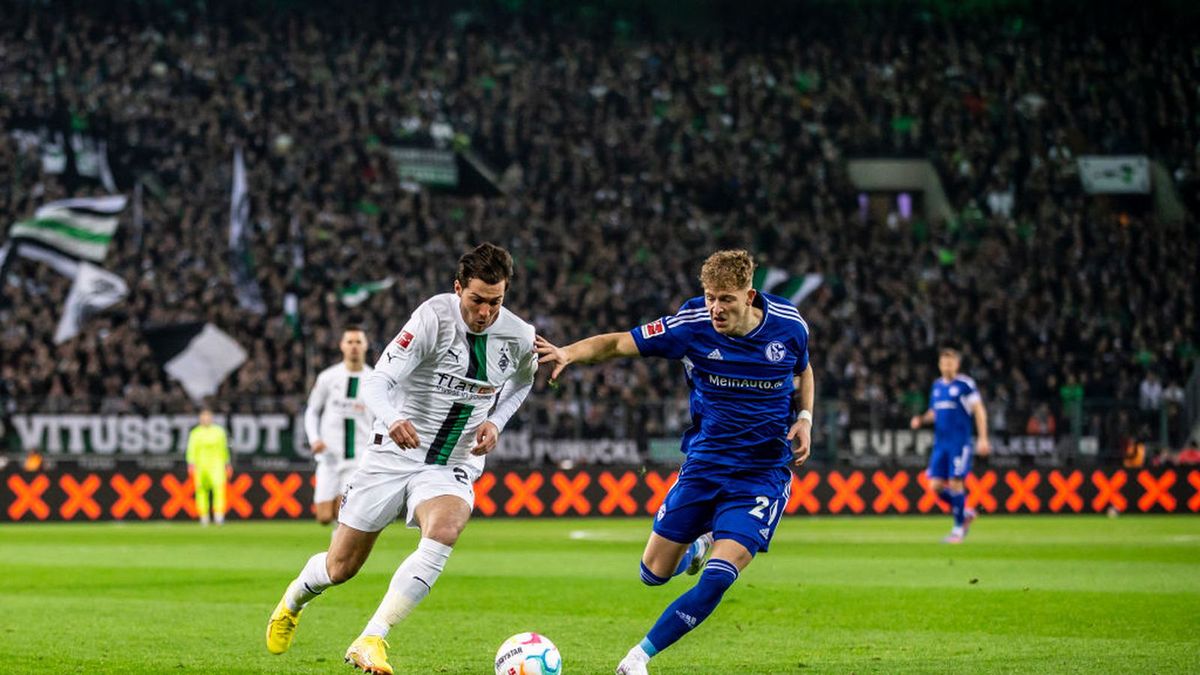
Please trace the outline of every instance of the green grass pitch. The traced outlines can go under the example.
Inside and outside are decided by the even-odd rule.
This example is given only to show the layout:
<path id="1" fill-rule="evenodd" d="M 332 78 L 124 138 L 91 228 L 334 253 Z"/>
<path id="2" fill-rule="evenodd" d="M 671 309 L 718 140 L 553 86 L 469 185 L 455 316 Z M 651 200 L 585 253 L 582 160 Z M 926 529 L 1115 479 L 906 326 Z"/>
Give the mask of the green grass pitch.
<path id="1" fill-rule="evenodd" d="M 740 673 L 1050 672 L 1172 673 L 1200 672 L 1200 518 L 1192 517 L 983 517 L 962 547 L 939 544 L 949 521 L 944 517 L 787 518 L 770 551 L 751 564 L 709 621 L 651 662 L 653 674 Z M 186 524 L 0 525 L 0 672 L 351 672 L 340 657 L 373 611 L 395 566 L 415 544 L 416 534 L 397 525 L 387 530 L 360 576 L 316 600 L 304 613 L 295 644 L 287 655 L 271 656 L 263 646 L 265 622 L 279 595 L 309 555 L 325 547 L 330 530 L 304 523 L 233 523 L 219 529 Z M 477 520 L 470 524 L 430 598 L 390 636 L 392 662 L 398 673 L 491 673 L 494 650 L 511 634 L 532 629 L 550 636 L 563 652 L 566 673 L 608 673 L 674 597 L 694 581 L 684 576 L 661 588 L 646 588 L 638 581 L 637 562 L 651 522 L 643 519 Z"/>

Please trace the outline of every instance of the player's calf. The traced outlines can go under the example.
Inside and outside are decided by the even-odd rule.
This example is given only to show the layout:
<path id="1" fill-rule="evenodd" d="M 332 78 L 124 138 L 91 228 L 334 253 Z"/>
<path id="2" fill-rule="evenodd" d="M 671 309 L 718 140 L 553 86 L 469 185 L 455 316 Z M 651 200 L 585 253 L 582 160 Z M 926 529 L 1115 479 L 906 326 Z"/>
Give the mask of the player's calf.
<path id="1" fill-rule="evenodd" d="M 716 558 L 708 560 L 697 584 L 669 605 L 644 639 L 627 654 L 618 667 L 617 673 L 646 673 L 645 663 L 656 654 L 673 644 L 708 618 L 720 602 L 724 594 L 738 578 L 739 570 L 735 564 L 723 559 Z"/>

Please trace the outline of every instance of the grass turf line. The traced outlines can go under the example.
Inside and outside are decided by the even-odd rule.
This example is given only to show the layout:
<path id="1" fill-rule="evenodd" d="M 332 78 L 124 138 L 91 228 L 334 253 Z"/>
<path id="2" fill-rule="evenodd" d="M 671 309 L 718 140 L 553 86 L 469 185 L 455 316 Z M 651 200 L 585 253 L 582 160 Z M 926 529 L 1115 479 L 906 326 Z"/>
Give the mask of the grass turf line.
<path id="1" fill-rule="evenodd" d="M 964 546 L 941 546 L 946 517 L 787 518 L 771 550 L 750 565 L 710 620 L 651 662 L 654 675 L 707 673 L 1084 672 L 1200 672 L 1200 518 L 1190 516 L 1074 517 L 983 517 Z M 236 523 L 205 529 L 183 523 L 0 525 L 0 671 L 346 673 L 340 657 L 372 613 L 395 567 L 415 545 L 415 532 L 389 527 L 360 576 L 316 600 L 305 612 L 293 650 L 281 657 L 269 655 L 263 645 L 265 621 L 283 589 L 307 558 L 328 543 L 329 530 L 307 523 Z M 388 638 L 397 672 L 490 673 L 492 655 L 506 636 L 526 630 L 542 631 L 562 649 L 567 673 L 608 673 L 668 603 L 695 580 L 686 576 L 653 590 L 638 582 L 637 561 L 651 522 L 641 519 L 477 520 L 471 523 L 431 596 Z"/>

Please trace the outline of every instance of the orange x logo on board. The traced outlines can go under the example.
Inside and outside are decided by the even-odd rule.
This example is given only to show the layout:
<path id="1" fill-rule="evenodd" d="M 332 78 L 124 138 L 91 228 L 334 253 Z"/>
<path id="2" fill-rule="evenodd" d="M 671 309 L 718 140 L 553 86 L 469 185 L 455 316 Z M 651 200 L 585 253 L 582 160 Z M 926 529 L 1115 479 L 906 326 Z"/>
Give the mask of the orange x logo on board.
<path id="1" fill-rule="evenodd" d="M 665 480 L 655 471 L 649 471 L 645 476 L 645 483 L 651 489 L 652 494 L 645 504 L 646 513 L 653 514 L 657 512 L 667 495 L 678 479 L 678 472 L 672 472 Z"/>
<path id="2" fill-rule="evenodd" d="M 633 473 L 628 471 L 623 474 L 620 479 L 615 479 L 611 473 L 605 471 L 599 477 L 598 481 L 607 493 L 599 507 L 600 514 L 609 515 L 619 508 L 627 515 L 633 515 L 637 509 L 637 503 L 629 493 L 637 484 L 637 476 Z"/>
<path id="3" fill-rule="evenodd" d="M 990 512 L 996 512 L 999 503 L 991 493 L 997 482 L 997 476 L 994 472 L 989 470 L 977 478 L 974 474 L 967 474 L 965 482 L 968 492 L 966 504 L 969 508 L 978 508 Z"/>
<path id="4" fill-rule="evenodd" d="M 102 511 L 93 496 L 101 485 L 101 479 L 96 474 L 89 474 L 82 483 L 77 482 L 72 475 L 63 475 L 59 481 L 60 487 L 67 496 L 67 500 L 60 506 L 60 515 L 65 520 L 71 520 L 81 510 L 89 519 L 94 520 L 100 516 Z"/>
<path id="5" fill-rule="evenodd" d="M 1147 471 L 1140 472 L 1138 476 L 1138 482 L 1145 488 L 1145 492 L 1138 502 L 1139 509 L 1144 512 L 1153 508 L 1156 504 L 1160 504 L 1167 512 L 1173 512 L 1177 505 L 1175 497 L 1171 494 L 1170 489 L 1177 479 L 1174 470 L 1167 470 L 1156 479 L 1154 475 Z"/>
<path id="6" fill-rule="evenodd" d="M 820 502 L 812 493 L 820 483 L 820 475 L 814 472 L 807 472 L 802 479 L 795 472 L 791 479 L 790 496 L 784 511 L 789 514 L 795 513 L 800 507 L 804 507 L 806 511 L 811 514 L 817 513 L 820 509 Z"/>
<path id="7" fill-rule="evenodd" d="M 1187 505 L 1190 510 L 1194 512 L 1200 511 L 1200 471 L 1193 470 L 1188 473 L 1188 481 L 1195 491 L 1194 495 L 1190 498 Z"/>
<path id="8" fill-rule="evenodd" d="M 153 483 L 151 477 L 143 473 L 138 475 L 131 484 L 122 474 L 115 474 L 110 481 L 110 485 L 118 495 L 118 499 L 113 505 L 110 512 L 114 518 L 122 519 L 131 511 L 142 519 L 149 518 L 153 514 L 153 509 L 143 496 L 151 488 Z"/>
<path id="9" fill-rule="evenodd" d="M 491 516 L 496 513 L 497 507 L 494 501 L 490 496 L 490 491 L 496 484 L 496 480 L 495 475 L 491 472 L 485 472 L 475 482 L 473 487 L 475 494 L 475 509 L 485 516 Z"/>
<path id="10" fill-rule="evenodd" d="M 876 513 L 882 513 L 892 506 L 899 513 L 906 513 L 909 509 L 909 502 L 903 493 L 903 488 L 907 485 L 909 478 L 906 472 L 897 472 L 891 479 L 883 471 L 876 471 L 872 477 L 872 482 L 880 492 L 873 502 L 873 508 Z"/>
<path id="11" fill-rule="evenodd" d="M 1121 491 L 1127 480 L 1127 475 L 1123 470 L 1119 470 L 1112 475 L 1111 479 L 1097 469 L 1092 475 L 1092 481 L 1098 491 L 1092 502 L 1093 511 L 1099 512 L 1105 510 L 1105 506 L 1111 506 L 1119 511 L 1125 511 L 1127 506 L 1126 499 Z"/>
<path id="12" fill-rule="evenodd" d="M 581 515 L 587 515 L 592 509 L 583 492 L 590 483 L 590 476 L 584 472 L 579 472 L 574 479 L 570 479 L 561 472 L 555 472 L 552 476 L 552 484 L 560 492 L 551 509 L 554 514 L 560 516 L 573 508 Z"/>
<path id="13" fill-rule="evenodd" d="M 262 475 L 261 484 L 269 496 L 267 500 L 262 507 L 262 515 L 272 519 L 281 509 L 292 518 L 298 517 L 303 510 L 299 502 L 295 497 L 295 493 L 301 486 L 303 482 L 299 474 L 295 473 L 288 474 L 282 482 L 272 472 Z"/>
<path id="14" fill-rule="evenodd" d="M 197 513 L 194 501 L 194 479 L 190 476 L 181 482 L 174 474 L 165 474 L 159 483 L 168 494 L 168 500 L 162 505 L 161 512 L 164 518 L 174 518 L 181 510 L 190 518 L 195 518 Z"/>
<path id="15" fill-rule="evenodd" d="M 1036 471 L 1031 471 L 1023 478 L 1015 471 L 1008 471 L 1005 476 L 1005 481 L 1013 492 L 1006 501 L 1005 505 L 1007 512 L 1017 512 L 1023 505 L 1031 512 L 1038 512 L 1040 508 L 1040 501 L 1034 492 L 1034 490 L 1040 481 L 1040 474 Z"/>
<path id="16" fill-rule="evenodd" d="M 252 478 L 246 474 L 238 474 L 235 479 L 228 481 L 226 490 L 227 512 L 235 512 L 242 518 L 249 518 L 253 512 L 253 508 L 245 496 L 247 492 L 253 484 Z"/>
<path id="17" fill-rule="evenodd" d="M 835 492 L 829 503 L 830 512 L 838 513 L 847 508 L 856 513 L 861 513 L 865 507 L 865 503 L 858 493 L 864 482 L 864 475 L 858 471 L 854 471 L 844 479 L 838 471 L 832 471 L 828 477 L 828 482 Z"/>
<path id="18" fill-rule="evenodd" d="M 31 481 L 27 483 L 18 474 L 13 474 L 8 477 L 7 483 L 10 490 L 15 495 L 15 500 L 9 505 L 8 512 L 9 518 L 14 521 L 19 520 L 27 511 L 39 520 L 45 520 L 50 514 L 49 507 L 42 498 L 42 494 L 50 487 L 50 479 L 43 474 L 39 474 Z"/>
<path id="19" fill-rule="evenodd" d="M 510 472 L 505 475 L 504 482 L 512 493 L 505 506 L 505 512 L 509 515 L 516 515 L 523 507 L 533 516 L 541 515 L 544 509 L 544 505 L 538 497 L 537 492 L 544 482 L 543 476 L 540 472 L 534 471 L 523 481 L 517 473 Z"/>
<path id="20" fill-rule="evenodd" d="M 1052 470 L 1048 476 L 1048 480 L 1056 492 L 1049 502 L 1049 508 L 1055 512 L 1059 512 L 1065 505 L 1070 507 L 1073 511 L 1078 512 L 1083 508 L 1083 501 L 1078 492 L 1083 482 L 1083 475 L 1078 471 L 1073 471 L 1065 478 L 1056 470 Z"/>
<path id="21" fill-rule="evenodd" d="M 936 506 L 943 512 L 948 512 L 949 508 L 941 501 L 936 493 L 932 491 L 927 473 L 921 470 L 918 474 L 918 484 L 923 490 L 922 495 L 917 504 L 917 509 L 922 513 L 927 513 Z M 970 478 L 974 476 L 967 476 Z"/>

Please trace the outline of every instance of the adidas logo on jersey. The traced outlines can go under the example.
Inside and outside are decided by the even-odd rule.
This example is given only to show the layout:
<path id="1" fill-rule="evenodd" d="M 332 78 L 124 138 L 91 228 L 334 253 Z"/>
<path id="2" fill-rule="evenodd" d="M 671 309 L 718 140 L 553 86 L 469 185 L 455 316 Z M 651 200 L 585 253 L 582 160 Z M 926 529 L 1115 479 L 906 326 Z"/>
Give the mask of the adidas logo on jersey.
<path id="1" fill-rule="evenodd" d="M 770 533 L 770 528 L 762 528 L 758 531 L 760 535 L 764 540 L 769 539 Z"/>
<path id="2" fill-rule="evenodd" d="M 708 359 L 713 360 L 723 360 L 723 356 L 719 349 L 713 349 L 707 356 Z"/>

